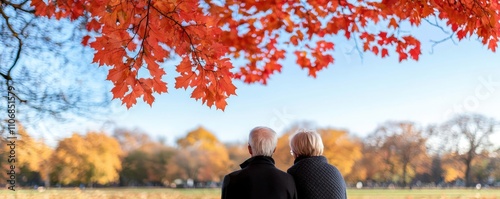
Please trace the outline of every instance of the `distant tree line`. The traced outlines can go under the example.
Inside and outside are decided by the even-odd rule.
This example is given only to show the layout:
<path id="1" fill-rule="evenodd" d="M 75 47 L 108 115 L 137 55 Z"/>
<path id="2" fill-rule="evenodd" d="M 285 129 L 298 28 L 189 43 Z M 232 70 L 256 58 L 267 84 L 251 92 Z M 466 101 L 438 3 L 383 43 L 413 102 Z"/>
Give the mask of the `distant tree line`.
<path id="1" fill-rule="evenodd" d="M 70 137 L 60 140 L 55 148 L 49 147 L 41 140 L 33 139 L 20 124 L 17 148 L 18 159 L 16 171 L 19 186 L 159 186 L 178 187 L 217 186 L 225 174 L 239 168 L 239 164 L 249 157 L 245 143 L 223 143 L 210 131 L 202 127 L 196 128 L 177 140 L 175 146 L 169 146 L 164 141 L 152 139 L 148 134 L 139 130 L 117 129 L 112 133 L 98 132 L 75 133 Z M 500 182 L 500 146 L 489 138 L 498 131 L 498 121 L 481 115 L 465 114 L 457 116 L 442 124 L 423 127 L 411 121 L 391 121 L 381 124 L 370 134 L 363 138 L 350 134 L 347 130 L 330 128 L 315 128 L 322 136 L 325 147 L 324 156 L 340 170 L 349 186 L 354 186 L 360 182 L 366 187 L 383 187 L 392 186 L 405 187 L 428 186 L 472 186 L 478 183 L 490 186 L 498 186 Z M 295 124 L 281 134 L 274 157 L 277 167 L 286 171 L 293 163 L 288 144 L 289 136 L 305 125 Z M 8 170 L 7 158 L 9 151 L 6 144 L 6 139 L 1 137 L 0 168 Z M 6 172 L 0 172 L 0 184 L 5 184 L 7 177 Z"/>

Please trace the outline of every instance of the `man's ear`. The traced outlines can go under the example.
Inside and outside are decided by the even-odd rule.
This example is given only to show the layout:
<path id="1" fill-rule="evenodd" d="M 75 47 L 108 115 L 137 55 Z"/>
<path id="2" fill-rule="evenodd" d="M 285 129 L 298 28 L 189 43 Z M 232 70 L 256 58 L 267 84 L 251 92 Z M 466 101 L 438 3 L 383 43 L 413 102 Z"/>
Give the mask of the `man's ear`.
<path id="1" fill-rule="evenodd" d="M 247 146 L 249 154 L 252 155 L 253 155 L 252 150 L 250 145 L 248 145 L 248 148 Z"/>

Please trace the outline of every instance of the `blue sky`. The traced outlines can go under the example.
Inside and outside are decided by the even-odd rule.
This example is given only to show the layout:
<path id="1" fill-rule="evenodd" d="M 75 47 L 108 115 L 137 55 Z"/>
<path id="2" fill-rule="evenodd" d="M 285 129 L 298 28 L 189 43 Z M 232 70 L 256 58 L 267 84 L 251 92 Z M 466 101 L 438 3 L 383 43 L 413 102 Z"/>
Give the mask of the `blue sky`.
<path id="1" fill-rule="evenodd" d="M 237 96 L 230 98 L 225 111 L 211 109 L 194 100 L 189 98 L 190 92 L 171 88 L 169 94 L 158 96 L 152 108 L 143 103 L 121 113 L 116 119 L 117 125 L 131 128 L 138 127 L 154 136 L 163 135 L 170 144 L 191 130 L 201 125 L 212 131 L 223 141 L 245 141 L 249 129 L 259 125 L 269 126 L 280 133 L 297 121 L 310 121 L 320 127 L 343 128 L 358 136 L 364 136 L 374 130 L 378 124 L 391 120 L 407 120 L 414 121 L 423 125 L 442 122 L 448 119 L 452 114 L 467 111 L 477 112 L 500 119 L 500 57 L 489 51 L 477 41 L 464 41 L 456 45 L 451 42 L 440 44 L 433 54 L 429 54 L 430 47 L 426 49 L 418 62 L 412 61 L 398 63 L 397 57 L 383 59 L 366 54 L 362 60 L 355 54 L 336 57 L 336 62 L 326 70 L 319 73 L 316 79 L 307 76 L 307 71 L 301 70 L 292 59 L 285 61 L 283 72 L 272 77 L 267 86 L 257 85 L 248 85 L 237 82 Z M 169 81 L 170 88 L 174 82 Z"/>
<path id="2" fill-rule="evenodd" d="M 336 43 L 335 62 L 326 70 L 319 72 L 317 78 L 308 77 L 307 72 L 296 65 L 294 56 L 282 62 L 284 66 L 282 73 L 272 76 L 266 86 L 257 84 L 249 85 L 236 81 L 238 96 L 231 97 L 224 112 L 206 106 L 190 98 L 190 91 L 178 90 L 174 89 L 174 63 L 166 63 L 169 93 L 157 96 L 152 108 L 142 102 L 128 110 L 123 106 L 117 106 L 117 113 L 109 118 L 115 121 L 116 126 L 130 128 L 139 128 L 154 137 L 164 136 L 170 144 L 198 126 L 203 126 L 212 131 L 220 140 L 228 142 L 235 141 L 244 142 L 250 129 L 256 126 L 269 126 L 281 134 L 284 130 L 295 122 L 306 121 L 311 122 L 319 127 L 329 127 L 346 129 L 353 134 L 362 137 L 372 132 L 379 124 L 391 120 L 410 120 L 423 125 L 441 123 L 448 119 L 454 114 L 466 111 L 480 113 L 500 120 L 500 56 L 490 51 L 478 41 L 473 39 L 461 41 L 455 44 L 449 40 L 434 47 L 434 52 L 430 54 L 431 46 L 430 39 L 439 40 L 444 34 L 436 33 L 437 29 L 425 28 L 416 32 L 417 37 L 422 41 L 422 54 L 419 61 L 405 61 L 400 64 L 393 51 L 391 57 L 383 59 L 366 52 L 362 59 L 357 53 L 351 54 L 346 53 L 354 46 L 352 42 L 341 41 Z M 91 125 L 73 124 L 67 130 L 77 130 L 99 128 L 103 123 L 95 122 Z M 496 143 L 500 139 L 497 132 Z"/>

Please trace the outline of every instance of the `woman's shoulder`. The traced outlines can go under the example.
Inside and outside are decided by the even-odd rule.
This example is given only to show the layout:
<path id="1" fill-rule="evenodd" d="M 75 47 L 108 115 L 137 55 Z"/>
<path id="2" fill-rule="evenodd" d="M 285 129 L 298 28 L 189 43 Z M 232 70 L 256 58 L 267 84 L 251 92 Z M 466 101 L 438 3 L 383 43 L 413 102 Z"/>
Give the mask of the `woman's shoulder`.
<path id="1" fill-rule="evenodd" d="M 324 172 L 327 171 L 335 173 L 340 173 L 338 169 L 338 168 L 333 165 L 328 163 L 327 159 L 323 156 L 314 156 L 312 157 L 302 158 L 295 161 L 293 165 L 288 169 L 288 173 L 293 172 L 298 170 L 302 172 L 304 170 L 320 170 Z"/>
<path id="2" fill-rule="evenodd" d="M 295 160 L 293 165 L 287 170 L 289 171 L 302 170 L 306 170 L 323 165 L 328 165 L 328 164 L 325 157 L 324 159 L 324 156 L 313 156 L 309 157 L 299 157 Z"/>
<path id="3" fill-rule="evenodd" d="M 300 164 L 311 165 L 309 164 L 317 165 L 328 164 L 328 163 L 327 159 L 323 156 L 311 156 L 309 157 L 301 157 L 297 158 L 294 165 L 296 164 Z"/>

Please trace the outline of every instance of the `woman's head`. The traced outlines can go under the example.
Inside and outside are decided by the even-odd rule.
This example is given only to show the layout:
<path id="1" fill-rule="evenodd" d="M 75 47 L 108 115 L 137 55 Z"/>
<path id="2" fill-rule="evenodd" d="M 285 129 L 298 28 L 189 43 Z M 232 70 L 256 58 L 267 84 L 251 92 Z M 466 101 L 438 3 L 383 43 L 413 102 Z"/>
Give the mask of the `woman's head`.
<path id="1" fill-rule="evenodd" d="M 300 129 L 291 137 L 290 142 L 290 147 L 292 152 L 295 157 L 302 156 L 318 156 L 322 155 L 324 147 L 321 137 L 318 133 L 312 130 Z"/>

